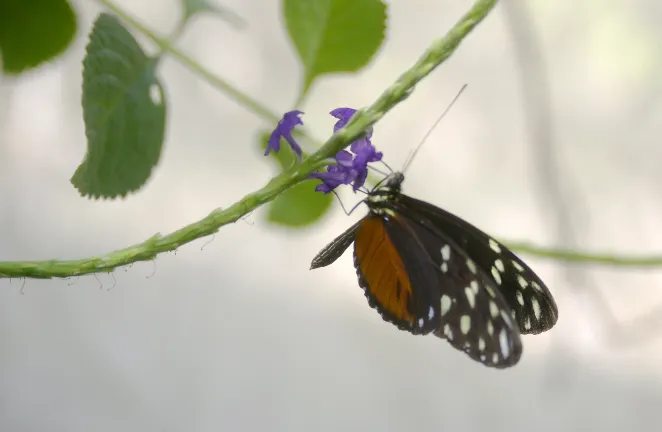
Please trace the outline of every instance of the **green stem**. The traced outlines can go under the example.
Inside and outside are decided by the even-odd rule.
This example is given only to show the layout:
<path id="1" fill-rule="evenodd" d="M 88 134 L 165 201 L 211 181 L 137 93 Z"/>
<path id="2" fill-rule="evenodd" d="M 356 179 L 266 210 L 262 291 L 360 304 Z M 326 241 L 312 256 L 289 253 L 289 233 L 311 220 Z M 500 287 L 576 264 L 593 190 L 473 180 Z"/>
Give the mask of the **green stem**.
<path id="1" fill-rule="evenodd" d="M 65 260 L 10 262 L 0 262 L 0 277 L 19 277 L 42 278 L 65 277 L 110 271 L 133 262 L 153 260 L 159 253 L 174 250 L 194 240 L 217 232 L 220 227 L 233 222 L 265 203 L 270 201 L 290 187 L 308 178 L 310 174 L 326 164 L 326 160 L 358 138 L 397 104 L 408 96 L 420 81 L 448 58 L 469 33 L 494 7 L 496 0 L 478 0 L 469 11 L 444 37 L 434 41 L 420 59 L 378 98 L 371 106 L 354 116 L 349 125 L 336 133 L 318 150 L 300 164 L 294 166 L 274 178 L 262 188 L 246 196 L 226 209 L 216 209 L 206 217 L 165 236 L 158 234 L 141 243 L 101 256 L 77 260 Z M 99 0 L 106 6 L 178 58 L 192 69 L 257 113 L 275 122 L 279 118 L 249 97 L 241 93 L 219 78 L 204 69 L 191 59 L 170 46 L 168 42 L 160 38 L 128 16 L 107 0 Z"/>
<path id="2" fill-rule="evenodd" d="M 603 253 L 580 252 L 567 249 L 550 249 L 541 247 L 524 242 L 508 242 L 504 241 L 504 244 L 514 251 L 524 254 L 560 261 L 576 263 L 582 263 L 612 265 L 626 267 L 657 267 L 662 266 L 662 255 L 638 256 L 626 256 Z"/>

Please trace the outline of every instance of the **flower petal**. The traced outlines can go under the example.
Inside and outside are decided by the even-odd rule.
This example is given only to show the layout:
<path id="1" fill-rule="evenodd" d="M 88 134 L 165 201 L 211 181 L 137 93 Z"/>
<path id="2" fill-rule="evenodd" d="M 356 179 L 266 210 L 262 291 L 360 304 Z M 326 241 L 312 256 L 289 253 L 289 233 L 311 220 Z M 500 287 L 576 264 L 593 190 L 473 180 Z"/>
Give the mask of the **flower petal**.
<path id="1" fill-rule="evenodd" d="M 301 148 L 292 136 L 291 133 L 286 133 L 288 134 L 283 134 L 283 136 L 289 144 L 294 153 L 295 153 L 300 161 L 302 158 L 302 150 Z"/>
<path id="2" fill-rule="evenodd" d="M 340 107 L 342 108 L 336 108 L 329 113 L 334 117 L 338 119 L 338 120 L 334 126 L 334 134 L 338 130 L 346 126 L 350 119 L 355 114 L 357 110 L 350 108 L 346 108 Z"/>
<path id="3" fill-rule="evenodd" d="M 345 150 L 342 150 L 338 152 L 336 156 L 336 160 L 339 166 L 347 168 L 351 168 L 352 166 L 353 157 L 354 157 L 351 153 Z"/>
<path id="4" fill-rule="evenodd" d="M 276 153 L 280 150 L 280 142 L 281 136 L 277 127 L 271 134 L 264 154 L 265 156 L 269 154 L 272 150 Z"/>
<path id="5" fill-rule="evenodd" d="M 300 160 L 302 156 L 301 148 L 291 135 L 293 129 L 298 125 L 303 125 L 303 121 L 299 117 L 304 112 L 296 110 L 285 113 L 270 136 L 265 153 L 265 156 L 269 154 L 272 150 L 277 153 L 280 149 L 280 142 L 281 138 L 285 138 L 296 155 L 297 155 Z"/>
<path id="6" fill-rule="evenodd" d="M 353 190 L 355 191 L 357 190 L 364 185 L 367 177 L 367 168 L 362 171 L 358 172 L 353 182 Z"/>
<path id="7" fill-rule="evenodd" d="M 315 191 L 321 191 L 325 193 L 329 193 L 337 187 L 343 184 L 350 184 L 354 179 L 356 175 L 355 171 L 349 167 L 345 167 L 335 164 L 327 166 L 327 172 L 317 172 L 311 173 L 310 177 L 320 179 L 323 183 L 325 187 L 317 186 Z"/>

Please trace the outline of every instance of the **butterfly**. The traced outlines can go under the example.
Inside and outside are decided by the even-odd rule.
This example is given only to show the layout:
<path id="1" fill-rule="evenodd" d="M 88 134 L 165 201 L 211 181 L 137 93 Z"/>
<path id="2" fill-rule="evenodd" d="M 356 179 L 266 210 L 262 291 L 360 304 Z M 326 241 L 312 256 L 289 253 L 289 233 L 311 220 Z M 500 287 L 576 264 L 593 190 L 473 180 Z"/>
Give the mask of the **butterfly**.
<path id="1" fill-rule="evenodd" d="M 464 352 L 471 358 L 489 367 L 504 368 L 514 366 L 522 356 L 522 334 L 536 334 L 549 330 L 557 323 L 558 309 L 551 292 L 533 270 L 504 245 L 466 221 L 429 203 L 407 196 L 401 192 L 404 175 L 400 172 L 393 172 L 369 192 L 364 200 L 369 210 L 367 215 L 322 249 L 312 261 L 311 269 L 325 267 L 336 261 L 354 243 L 354 261 L 359 285 L 363 290 L 370 306 L 378 311 L 384 320 L 407 332 L 417 335 L 433 334 L 448 341 L 453 347 Z"/>

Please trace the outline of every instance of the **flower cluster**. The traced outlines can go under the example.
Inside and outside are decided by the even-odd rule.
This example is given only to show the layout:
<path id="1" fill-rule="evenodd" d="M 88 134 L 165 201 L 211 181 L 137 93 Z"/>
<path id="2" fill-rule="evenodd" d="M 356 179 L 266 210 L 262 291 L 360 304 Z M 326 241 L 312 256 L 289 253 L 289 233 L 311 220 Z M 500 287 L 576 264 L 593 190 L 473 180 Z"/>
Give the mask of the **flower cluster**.
<path id="1" fill-rule="evenodd" d="M 355 191 L 364 185 L 367 176 L 368 164 L 382 160 L 382 153 L 377 151 L 371 142 L 372 130 L 370 130 L 366 136 L 350 144 L 350 151 L 342 150 L 335 155 L 335 163 L 327 166 L 327 172 L 312 172 L 311 177 L 316 178 L 322 181 L 315 190 L 327 194 L 339 186 L 345 184 L 352 184 Z M 304 114 L 300 111 L 290 111 L 284 115 L 271 135 L 267 147 L 265 156 L 272 150 L 277 153 L 280 149 L 280 138 L 284 138 L 301 160 L 301 149 L 292 136 L 292 130 L 298 125 L 304 125 L 299 115 Z M 346 126 L 357 110 L 350 108 L 337 108 L 329 113 L 338 120 L 334 126 L 334 133 Z"/>

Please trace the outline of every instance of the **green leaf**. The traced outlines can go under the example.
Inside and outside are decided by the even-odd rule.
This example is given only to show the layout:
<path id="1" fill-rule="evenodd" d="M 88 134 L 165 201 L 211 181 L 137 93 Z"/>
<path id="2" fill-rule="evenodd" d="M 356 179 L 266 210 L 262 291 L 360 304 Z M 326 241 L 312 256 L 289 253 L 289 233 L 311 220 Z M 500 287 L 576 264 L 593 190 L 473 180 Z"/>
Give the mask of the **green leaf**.
<path id="1" fill-rule="evenodd" d="M 319 192 L 315 192 L 314 188 L 319 182 L 315 180 L 300 183 L 280 194 L 275 200 L 268 204 L 267 220 L 273 224 L 291 227 L 301 227 L 313 224 L 326 214 L 331 206 L 333 197 Z M 269 156 L 278 162 L 280 169 L 284 170 L 292 166 L 296 159 L 292 151 L 289 151 L 285 143 L 278 153 L 271 152 Z M 270 132 L 262 132 L 259 136 L 259 142 L 262 153 L 265 151 Z"/>
<path id="2" fill-rule="evenodd" d="M 83 93 L 82 102 L 87 141 L 87 155 L 70 180 L 83 196 L 114 198 L 137 190 L 144 185 L 149 178 L 153 168 L 159 160 L 164 138 L 166 107 L 164 91 L 156 76 L 157 59 L 148 58 L 130 33 L 111 15 L 101 14 L 94 24 L 83 65 Z"/>
<path id="3" fill-rule="evenodd" d="M 327 212 L 331 205 L 332 201 L 332 195 L 326 195 L 319 192 L 315 192 L 314 188 L 318 181 L 304 181 L 287 190 L 278 196 L 269 206 L 267 220 L 275 224 L 293 227 L 301 227 L 313 224 L 318 220 Z"/>
<path id="4" fill-rule="evenodd" d="M 181 0 L 184 11 L 184 17 L 183 21 L 185 22 L 192 18 L 195 15 L 205 13 L 215 14 L 236 28 L 245 28 L 246 24 L 245 20 L 228 8 L 219 6 L 208 0 Z"/>
<path id="5" fill-rule="evenodd" d="M 336 72 L 354 72 L 367 65 L 378 50 L 384 38 L 386 23 L 386 5 L 380 0 L 284 0 L 283 10 L 287 29 L 300 57 L 305 69 L 303 94 L 307 93 L 313 81 L 320 75 Z"/>
<path id="6" fill-rule="evenodd" d="M 68 2 L 64 0 L 7 0 L 0 0 L 0 55 L 3 71 L 8 74 L 18 74 L 53 59 L 64 51 L 71 43 L 76 33 L 77 27 L 75 14 Z"/>

